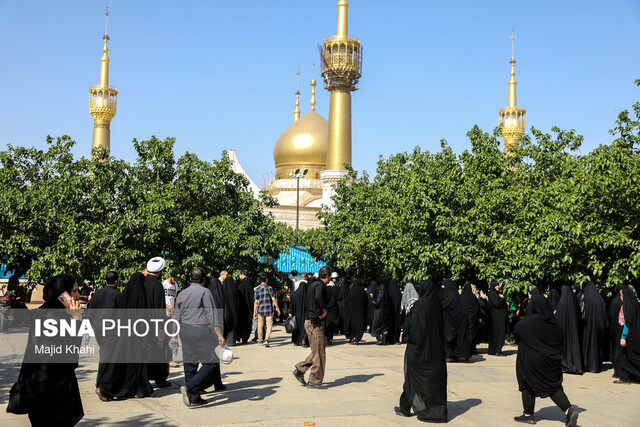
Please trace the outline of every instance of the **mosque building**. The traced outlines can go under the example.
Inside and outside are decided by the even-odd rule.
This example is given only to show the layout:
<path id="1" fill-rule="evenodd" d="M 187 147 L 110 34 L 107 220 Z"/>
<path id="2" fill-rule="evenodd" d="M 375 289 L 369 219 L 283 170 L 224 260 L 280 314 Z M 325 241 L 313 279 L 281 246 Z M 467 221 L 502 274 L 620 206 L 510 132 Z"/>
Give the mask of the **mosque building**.
<path id="1" fill-rule="evenodd" d="M 348 0 L 340 0 L 338 4 L 337 35 L 327 37 L 320 48 L 321 74 L 325 83 L 325 89 L 331 92 L 328 120 L 315 112 L 317 80 L 311 79 L 311 111 L 301 116 L 299 100 L 300 91 L 298 82 L 293 123 L 277 138 L 274 148 L 275 175 L 265 189 L 280 203 L 277 207 L 265 208 L 276 220 L 304 230 L 320 226 L 317 214 L 324 204 L 331 209 L 335 184 L 346 176 L 345 164 L 350 165 L 352 160 L 351 121 L 351 92 L 355 91 L 362 73 L 362 48 L 359 40 L 348 34 Z M 90 87 L 90 112 L 94 120 L 92 148 L 102 147 L 110 151 L 110 123 L 116 113 L 118 90 L 109 86 L 108 32 L 105 27 L 103 54 L 101 61 L 100 83 Z M 525 109 L 516 105 L 516 92 L 514 42 L 516 36 L 512 33 L 511 77 L 509 81 L 508 106 L 499 110 L 499 123 L 502 127 L 505 152 L 518 143 L 525 130 Z M 234 171 L 244 175 L 249 181 L 252 192 L 257 198 L 261 190 L 251 179 L 242 167 L 235 150 L 231 149 L 227 151 Z M 106 14 L 108 23 L 109 10 L 107 6 Z"/>

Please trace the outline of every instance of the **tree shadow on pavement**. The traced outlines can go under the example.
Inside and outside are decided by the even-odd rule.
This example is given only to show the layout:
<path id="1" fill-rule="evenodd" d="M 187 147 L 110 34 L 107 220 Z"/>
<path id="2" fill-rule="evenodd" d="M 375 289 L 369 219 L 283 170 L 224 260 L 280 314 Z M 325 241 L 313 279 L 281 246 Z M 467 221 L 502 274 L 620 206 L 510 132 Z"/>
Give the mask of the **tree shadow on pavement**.
<path id="1" fill-rule="evenodd" d="M 459 416 L 463 414 L 472 408 L 482 403 L 482 399 L 472 398 L 459 401 L 448 401 L 447 405 L 448 411 L 448 420 L 450 421 Z"/>
<path id="2" fill-rule="evenodd" d="M 378 373 L 374 374 L 362 374 L 352 375 L 340 378 L 330 383 L 325 384 L 332 388 L 341 386 L 346 384 L 357 383 L 362 383 L 366 382 L 372 378 L 378 376 L 382 376 L 382 373 Z"/>
<path id="3" fill-rule="evenodd" d="M 179 424 L 168 421 L 167 419 L 156 414 L 145 413 L 143 414 L 139 414 L 117 422 L 117 426 L 149 426 L 153 427 L 178 426 Z M 113 421 L 110 417 L 99 417 L 95 418 L 85 416 L 78 424 L 80 426 L 84 425 L 88 426 L 105 425 L 112 425 Z"/>

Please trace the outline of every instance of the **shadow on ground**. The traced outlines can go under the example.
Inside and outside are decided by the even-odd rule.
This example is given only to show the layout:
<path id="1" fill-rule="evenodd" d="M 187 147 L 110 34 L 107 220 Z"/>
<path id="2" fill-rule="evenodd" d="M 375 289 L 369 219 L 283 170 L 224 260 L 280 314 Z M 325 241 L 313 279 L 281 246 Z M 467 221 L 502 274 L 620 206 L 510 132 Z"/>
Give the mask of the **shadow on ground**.
<path id="1" fill-rule="evenodd" d="M 118 426 L 149 426 L 153 427 L 160 426 L 177 426 L 180 424 L 169 422 L 167 419 L 154 414 L 145 413 L 132 416 L 117 423 Z M 85 416 L 78 424 L 80 426 L 110 425 L 113 421 L 110 417 L 95 417 L 91 416 L 89 417 Z"/>
<path id="2" fill-rule="evenodd" d="M 549 406 L 541 409 L 535 412 L 535 417 L 540 420 L 558 421 L 565 422 L 566 418 L 564 413 L 558 407 L 554 405 L 555 406 Z M 574 405 L 573 407 L 580 413 L 587 411 L 583 408 L 578 407 Z"/>
<path id="3" fill-rule="evenodd" d="M 448 415 L 448 420 L 450 421 L 459 416 L 463 414 L 472 408 L 481 404 L 483 400 L 475 398 L 470 398 L 465 400 L 457 401 L 450 401 L 447 403 Z"/>
<path id="4" fill-rule="evenodd" d="M 325 384 L 332 388 L 337 387 L 348 384 L 355 383 L 362 383 L 366 382 L 372 378 L 378 376 L 382 376 L 382 373 L 375 374 L 361 374 L 346 376 L 338 379 L 330 383 Z"/>

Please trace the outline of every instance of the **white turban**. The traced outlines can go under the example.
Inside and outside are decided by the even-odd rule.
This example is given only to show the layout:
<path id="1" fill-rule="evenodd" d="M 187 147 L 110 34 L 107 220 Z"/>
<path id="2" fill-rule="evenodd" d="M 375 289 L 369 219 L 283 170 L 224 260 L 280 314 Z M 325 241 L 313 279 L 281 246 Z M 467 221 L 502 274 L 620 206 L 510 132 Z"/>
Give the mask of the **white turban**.
<path id="1" fill-rule="evenodd" d="M 161 271 L 166 268 L 166 263 L 164 259 L 161 257 L 155 257 L 150 260 L 149 260 L 147 264 L 147 268 L 148 272 L 152 273 L 156 273 Z"/>

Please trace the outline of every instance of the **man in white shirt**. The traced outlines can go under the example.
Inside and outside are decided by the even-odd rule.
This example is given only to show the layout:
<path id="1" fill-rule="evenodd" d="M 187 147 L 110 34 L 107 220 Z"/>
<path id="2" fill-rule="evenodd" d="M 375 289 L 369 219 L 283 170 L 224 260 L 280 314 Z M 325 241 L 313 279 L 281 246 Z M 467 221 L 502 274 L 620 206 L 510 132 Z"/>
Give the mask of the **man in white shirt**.
<path id="1" fill-rule="evenodd" d="M 162 283 L 164 289 L 165 295 L 165 302 L 167 314 L 168 317 L 173 318 L 174 312 L 175 303 L 178 290 L 178 283 L 182 276 L 182 271 L 179 269 L 173 269 L 168 279 L 164 280 Z M 172 367 L 176 367 L 181 366 L 173 360 L 168 364 Z M 175 341 L 175 346 L 179 345 L 177 341 L 174 337 L 171 342 Z"/>

